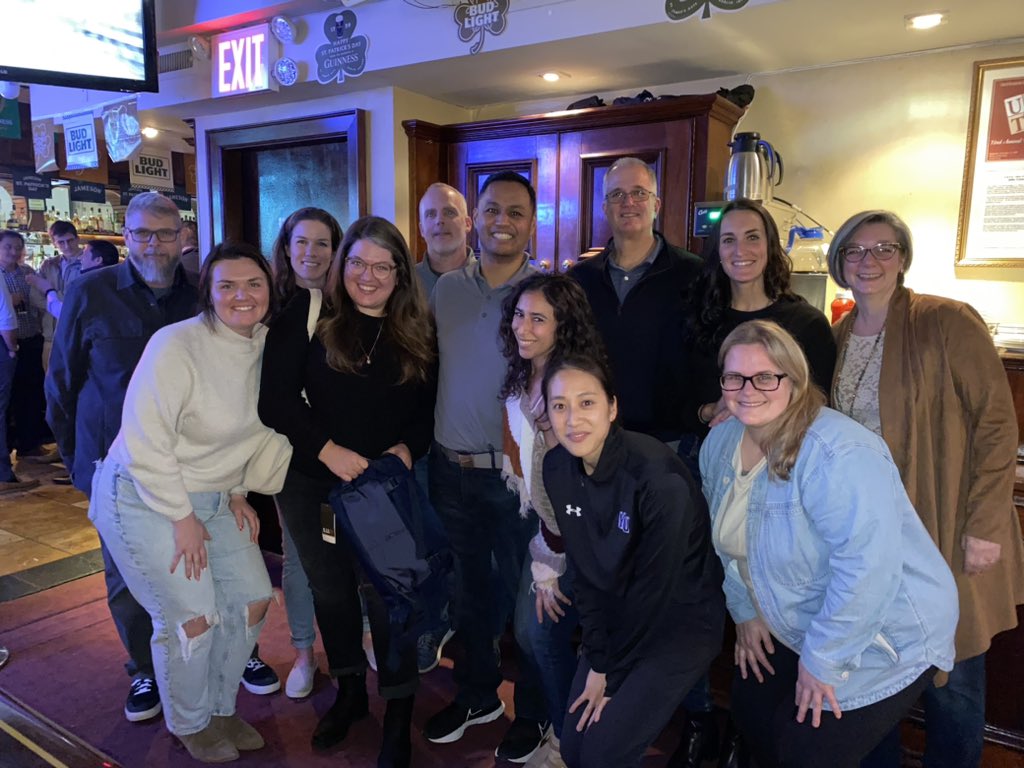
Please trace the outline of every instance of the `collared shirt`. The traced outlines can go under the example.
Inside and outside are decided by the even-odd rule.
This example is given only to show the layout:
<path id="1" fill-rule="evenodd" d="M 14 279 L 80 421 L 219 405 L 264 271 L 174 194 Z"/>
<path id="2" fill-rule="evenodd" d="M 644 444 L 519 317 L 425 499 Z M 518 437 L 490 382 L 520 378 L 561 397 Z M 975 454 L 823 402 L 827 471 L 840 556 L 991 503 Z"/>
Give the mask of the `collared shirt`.
<path id="1" fill-rule="evenodd" d="M 524 258 L 522 266 L 505 284 L 491 288 L 482 274 L 480 262 L 476 262 L 442 276 L 431 294 L 431 308 L 436 319 L 440 366 L 435 415 L 435 440 L 450 449 L 465 453 L 501 452 L 503 441 L 502 417 L 503 404 L 498 395 L 505 377 L 507 366 L 498 336 L 503 301 L 518 283 L 537 270 Z"/>
<path id="2" fill-rule="evenodd" d="M 620 304 L 624 302 L 630 290 L 643 276 L 654 262 L 663 247 L 663 239 L 655 232 L 655 244 L 642 262 L 630 270 L 626 270 L 619 266 L 614 257 L 614 249 L 607 262 L 609 275 Z"/>
<path id="3" fill-rule="evenodd" d="M 429 258 L 426 256 L 416 265 L 415 270 L 426 295 L 429 298 L 437 282 L 444 273 L 435 272 L 431 267 L 429 262 Z M 471 248 L 466 246 L 467 260 L 463 267 L 468 265 L 477 261 L 476 257 Z"/>
<path id="4" fill-rule="evenodd" d="M 159 299 L 140 277 L 129 260 L 118 265 L 91 271 L 75 280 L 64 297 L 63 319 L 57 326 L 45 387 L 48 421 L 76 488 L 90 493 L 94 461 L 105 456 L 120 427 L 123 403 L 128 383 L 149 339 L 160 328 L 196 315 L 196 291 L 185 282 L 183 271 L 179 269 L 171 292 Z"/>
<path id="5" fill-rule="evenodd" d="M 33 303 L 34 297 L 33 292 L 25 279 L 25 274 L 32 272 L 29 268 L 21 264 L 9 271 L 0 269 L 3 275 L 6 286 L 13 300 L 15 295 L 19 295 L 22 301 L 16 309 L 19 339 L 28 339 L 42 334 L 41 317 L 42 313 L 40 307 Z"/>

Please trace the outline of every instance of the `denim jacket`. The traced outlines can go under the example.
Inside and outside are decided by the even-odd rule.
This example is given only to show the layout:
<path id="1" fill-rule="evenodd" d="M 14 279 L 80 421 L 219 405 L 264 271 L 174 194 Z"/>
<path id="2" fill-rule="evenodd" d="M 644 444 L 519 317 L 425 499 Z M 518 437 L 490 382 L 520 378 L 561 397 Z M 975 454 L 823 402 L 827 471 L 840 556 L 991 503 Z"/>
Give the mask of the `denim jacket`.
<path id="1" fill-rule="evenodd" d="M 867 429 L 838 412 L 823 407 L 805 435 L 789 480 L 783 481 L 764 472 L 753 482 L 746 524 L 748 563 L 756 607 L 733 559 L 722 555 L 727 603 L 736 624 L 761 616 L 774 636 L 798 653 L 803 664 L 815 678 L 833 687 L 843 710 L 866 706 L 898 693 L 932 665 L 948 672 L 954 659 L 954 632 L 958 616 L 957 593 L 952 574 L 909 501 L 885 443 Z M 732 418 L 711 431 L 700 452 L 700 465 L 713 525 L 735 475 L 733 456 L 745 426 Z"/>

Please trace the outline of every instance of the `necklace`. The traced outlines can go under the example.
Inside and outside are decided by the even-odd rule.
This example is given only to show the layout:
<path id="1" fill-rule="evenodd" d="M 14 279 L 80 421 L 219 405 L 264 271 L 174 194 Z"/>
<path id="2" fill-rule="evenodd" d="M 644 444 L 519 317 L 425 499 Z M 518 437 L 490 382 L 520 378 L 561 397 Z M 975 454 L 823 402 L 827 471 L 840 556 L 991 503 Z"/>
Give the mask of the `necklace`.
<path id="1" fill-rule="evenodd" d="M 365 365 L 368 366 L 372 364 L 372 355 L 379 340 L 384 323 L 383 318 L 382 320 L 370 350 L 365 353 Z"/>
<path id="2" fill-rule="evenodd" d="M 868 355 L 852 389 L 852 396 L 847 408 L 840 408 L 847 415 L 851 415 L 864 378 L 878 349 L 885 330 L 885 323 L 876 335 Z M 852 335 L 852 330 L 850 336 L 848 336 L 843 348 L 842 359 L 837 369 L 841 372 L 845 366 L 846 358 Z M 839 388 L 837 387 L 837 397 L 839 394 Z"/>

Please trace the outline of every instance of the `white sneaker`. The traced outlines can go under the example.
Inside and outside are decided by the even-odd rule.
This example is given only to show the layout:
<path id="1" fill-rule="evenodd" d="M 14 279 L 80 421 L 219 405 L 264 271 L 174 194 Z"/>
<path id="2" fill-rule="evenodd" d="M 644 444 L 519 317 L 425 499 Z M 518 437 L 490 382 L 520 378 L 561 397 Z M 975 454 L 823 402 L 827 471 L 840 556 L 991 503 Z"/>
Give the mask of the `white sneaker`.
<path id="1" fill-rule="evenodd" d="M 286 696 L 293 699 L 303 699 L 309 696 L 313 690 L 316 667 L 315 665 L 303 664 L 296 662 L 291 669 L 287 678 L 285 688 Z"/>

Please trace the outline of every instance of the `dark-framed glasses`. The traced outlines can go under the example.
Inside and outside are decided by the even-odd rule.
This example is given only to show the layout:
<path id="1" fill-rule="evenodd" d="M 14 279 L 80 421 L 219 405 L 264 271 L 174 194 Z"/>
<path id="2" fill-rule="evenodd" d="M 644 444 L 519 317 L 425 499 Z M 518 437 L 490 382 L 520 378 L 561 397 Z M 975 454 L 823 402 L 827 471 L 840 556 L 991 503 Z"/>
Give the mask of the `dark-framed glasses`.
<path id="1" fill-rule="evenodd" d="M 370 264 L 356 257 L 347 257 L 345 260 L 345 268 L 356 275 L 362 275 L 369 267 L 373 276 L 381 280 L 386 280 L 398 268 L 393 264 L 381 262 Z"/>
<path id="2" fill-rule="evenodd" d="M 882 242 L 871 246 L 852 245 L 844 246 L 841 250 L 841 254 L 844 260 L 855 263 L 862 261 L 868 252 L 871 252 L 878 261 L 888 261 L 898 254 L 902 248 L 901 244 L 893 242 Z"/>
<path id="3" fill-rule="evenodd" d="M 783 379 L 788 377 L 785 373 L 779 374 L 763 372 L 749 377 L 734 373 L 723 374 L 720 378 L 720 384 L 722 391 L 741 391 L 746 383 L 750 382 L 754 389 L 765 392 L 778 390 Z"/>
<path id="4" fill-rule="evenodd" d="M 605 197 L 606 201 L 613 204 L 623 204 L 628 198 L 635 202 L 640 203 L 644 202 L 655 195 L 654 193 L 644 188 L 636 188 L 631 190 L 616 189 L 608 193 Z"/>
<path id="5" fill-rule="evenodd" d="M 163 229 L 153 230 L 141 228 L 126 230 L 132 240 L 136 242 L 146 243 L 150 242 L 154 234 L 159 242 L 172 242 L 176 240 L 181 230 L 180 229 Z"/>

